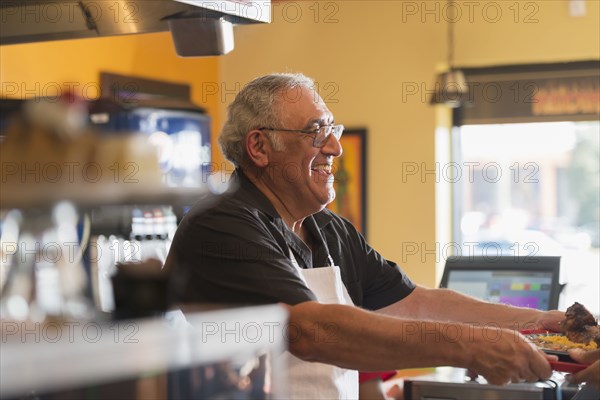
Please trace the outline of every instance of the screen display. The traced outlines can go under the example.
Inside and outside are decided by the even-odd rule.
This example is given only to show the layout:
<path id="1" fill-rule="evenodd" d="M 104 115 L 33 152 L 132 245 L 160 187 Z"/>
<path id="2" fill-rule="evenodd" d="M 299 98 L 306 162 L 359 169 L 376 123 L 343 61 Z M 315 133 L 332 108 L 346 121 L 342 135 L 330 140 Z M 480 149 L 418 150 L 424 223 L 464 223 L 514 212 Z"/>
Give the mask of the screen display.
<path id="1" fill-rule="evenodd" d="M 448 272 L 447 288 L 490 302 L 543 310 L 551 309 L 552 271 L 487 270 L 453 270 Z"/>

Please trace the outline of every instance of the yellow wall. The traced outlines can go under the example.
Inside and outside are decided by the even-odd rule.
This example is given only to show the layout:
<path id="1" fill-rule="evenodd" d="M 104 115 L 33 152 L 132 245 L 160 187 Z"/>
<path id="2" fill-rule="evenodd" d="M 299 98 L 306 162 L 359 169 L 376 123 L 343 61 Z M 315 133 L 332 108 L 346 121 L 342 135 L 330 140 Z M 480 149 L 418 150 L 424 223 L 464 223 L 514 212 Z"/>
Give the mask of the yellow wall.
<path id="1" fill-rule="evenodd" d="M 24 98 L 33 96 L 56 95 L 51 91 L 64 84 L 75 88 L 79 95 L 87 99 L 96 98 L 99 93 L 99 72 L 103 71 L 182 83 L 192 83 L 192 98 L 195 103 L 204 106 L 213 117 L 213 130 L 218 129 L 218 103 L 212 98 L 202 95 L 202 84 L 211 85 L 218 80 L 218 58 L 185 59 L 177 57 L 169 32 L 153 34 L 48 42 L 6 46 L 0 47 L 0 93 L 1 97 Z M 80 83 L 76 87 L 73 82 Z"/>
<path id="2" fill-rule="evenodd" d="M 569 12 L 569 1 L 557 0 L 521 1 L 479 2 L 481 12 L 475 13 L 476 23 L 469 23 L 467 15 L 460 20 L 457 26 L 455 39 L 457 43 L 456 58 L 458 64 L 465 66 L 480 66 L 510 64 L 558 62 L 600 59 L 600 0 L 585 0 L 587 11 L 584 17 L 570 17 Z M 487 17 L 483 17 L 483 8 L 486 2 L 500 4 L 501 18 L 494 17 L 493 7 L 487 8 Z"/>
<path id="3" fill-rule="evenodd" d="M 236 48 L 232 54 L 216 59 L 181 59 L 176 57 L 168 34 L 161 34 L 0 47 L 0 77 L 2 82 L 23 82 L 28 83 L 65 81 L 96 82 L 99 70 L 177 81 L 188 81 L 194 85 L 194 101 L 206 106 L 215 119 L 219 118 L 239 87 L 257 75 L 277 71 L 301 71 L 315 78 L 337 121 L 351 127 L 363 126 L 369 128 L 368 159 L 368 229 L 370 242 L 387 257 L 400 263 L 418 283 L 434 285 L 436 256 L 423 251 L 435 249 L 435 179 L 432 175 L 402 177 L 403 163 L 423 163 L 431 170 L 435 162 L 434 146 L 435 110 L 427 104 L 428 97 L 422 89 L 431 90 L 435 72 L 445 66 L 445 1 L 311 1 L 277 2 L 273 4 L 273 23 L 269 25 L 236 27 Z M 464 2 L 459 2 L 463 13 L 456 26 L 456 64 L 464 66 L 474 66 L 600 59 L 599 0 L 587 0 L 587 17 L 575 18 L 568 15 L 568 1 L 545 0 L 541 1 L 522 1 L 470 2 L 473 14 Z M 416 247 L 422 251 L 408 256 L 403 249 Z M 211 91 L 203 90 L 202 83 L 209 82 Z M 222 160 L 215 151 L 216 162 Z M 500 15 L 494 13 L 499 6 Z"/>
<path id="4" fill-rule="evenodd" d="M 443 1 L 300 1 L 274 3 L 273 22 L 270 26 L 244 27 L 244 33 L 236 38 L 236 51 L 220 59 L 220 74 L 227 87 L 243 84 L 255 76 L 276 71 L 302 71 L 316 80 L 337 121 L 351 127 L 368 127 L 368 225 L 369 241 L 388 258 L 395 260 L 420 284 L 434 285 L 436 256 L 427 252 L 435 248 L 435 178 L 431 175 L 402 177 L 403 163 L 425 163 L 426 168 L 433 169 L 435 161 L 434 147 L 435 109 L 427 104 L 428 97 L 424 91 L 432 88 L 435 71 L 445 67 L 446 18 L 455 18 Z M 568 1 L 523 1 L 469 2 L 473 14 L 464 2 L 458 2 L 462 13 L 456 25 L 456 64 L 464 66 L 474 66 L 600 59 L 599 1 L 587 1 L 587 17 L 575 18 L 568 16 Z"/>

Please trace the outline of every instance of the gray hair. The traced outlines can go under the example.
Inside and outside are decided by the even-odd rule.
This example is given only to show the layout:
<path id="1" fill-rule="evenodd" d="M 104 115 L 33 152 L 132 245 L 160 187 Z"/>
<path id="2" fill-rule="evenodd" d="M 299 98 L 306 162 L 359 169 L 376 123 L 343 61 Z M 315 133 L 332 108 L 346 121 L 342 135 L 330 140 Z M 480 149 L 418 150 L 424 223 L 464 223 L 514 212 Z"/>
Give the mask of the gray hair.
<path id="1" fill-rule="evenodd" d="M 292 89 L 298 89 L 303 88 L 314 89 L 314 81 L 302 74 L 295 74 L 284 73 L 280 74 L 271 74 L 257 78 L 247 84 L 237 95 L 234 100 L 228 107 L 228 117 L 219 136 L 218 141 L 224 156 L 237 167 L 242 166 L 246 160 L 245 145 L 245 137 L 248 132 L 263 127 L 280 127 L 282 117 L 277 95 Z M 268 132 L 271 141 L 277 150 L 281 150 L 283 145 L 279 137 Z"/>

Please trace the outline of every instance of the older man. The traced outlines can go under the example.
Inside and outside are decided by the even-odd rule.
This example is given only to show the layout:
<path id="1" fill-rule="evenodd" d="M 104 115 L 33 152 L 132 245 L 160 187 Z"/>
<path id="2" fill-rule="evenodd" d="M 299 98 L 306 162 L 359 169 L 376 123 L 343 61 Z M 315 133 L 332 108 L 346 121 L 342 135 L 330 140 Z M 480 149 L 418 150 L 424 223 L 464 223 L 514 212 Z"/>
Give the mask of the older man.
<path id="1" fill-rule="evenodd" d="M 237 191 L 207 211 L 192 210 L 183 220 L 174 239 L 168 262 L 172 269 L 171 291 L 176 302 L 265 303 L 279 302 L 289 305 L 290 318 L 299 333 L 290 343 L 290 395 L 295 398 L 357 398 L 356 369 L 374 370 L 447 365 L 468 368 L 486 377 L 489 382 L 501 384 L 513 381 L 532 381 L 548 378 L 552 372 L 547 359 L 520 335 L 512 330 L 520 326 L 554 328 L 563 314 L 485 303 L 449 290 L 428 289 L 414 284 L 395 263 L 385 259 L 373 249 L 348 221 L 324 208 L 334 197 L 332 162 L 343 153 L 339 140 L 343 130 L 318 94 L 309 78 L 299 74 L 273 74 L 256 79 L 243 88 L 229 107 L 228 117 L 219 139 L 224 155 L 237 167 L 232 179 L 240 186 Z"/>

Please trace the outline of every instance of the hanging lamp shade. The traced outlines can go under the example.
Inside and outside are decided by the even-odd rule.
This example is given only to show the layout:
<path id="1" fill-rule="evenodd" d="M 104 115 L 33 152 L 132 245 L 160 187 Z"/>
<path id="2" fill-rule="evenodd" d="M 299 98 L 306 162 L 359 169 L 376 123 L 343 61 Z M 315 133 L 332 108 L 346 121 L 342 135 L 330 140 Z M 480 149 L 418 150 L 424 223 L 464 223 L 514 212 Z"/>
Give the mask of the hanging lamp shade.
<path id="1" fill-rule="evenodd" d="M 454 68 L 454 23 L 458 19 L 456 16 L 447 20 L 447 63 L 449 67 L 448 71 L 437 75 L 435 85 L 434 91 L 429 104 L 442 104 L 453 108 L 460 107 L 466 100 L 468 89 L 465 78 L 464 73 L 459 69 Z M 455 9 L 453 0 L 448 0 L 448 9 Z"/>
<path id="2" fill-rule="evenodd" d="M 460 69 L 451 69 L 448 71 L 437 75 L 435 85 L 435 91 L 431 99 L 430 104 L 442 104 L 453 108 L 460 107 L 465 102 L 468 95 L 468 89 L 464 74 Z"/>

